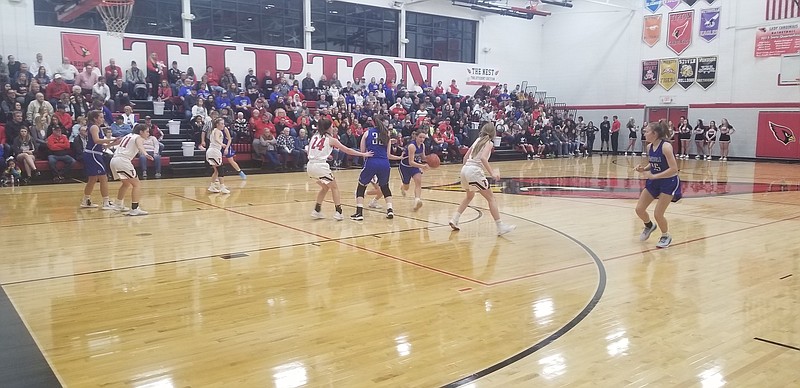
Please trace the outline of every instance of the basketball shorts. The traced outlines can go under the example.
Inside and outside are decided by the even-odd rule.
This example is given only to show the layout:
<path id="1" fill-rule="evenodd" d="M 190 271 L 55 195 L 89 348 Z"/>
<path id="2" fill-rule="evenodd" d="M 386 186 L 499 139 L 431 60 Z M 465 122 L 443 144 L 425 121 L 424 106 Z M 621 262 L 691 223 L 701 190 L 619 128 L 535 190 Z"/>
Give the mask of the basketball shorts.
<path id="1" fill-rule="evenodd" d="M 653 198 L 658 198 L 661 193 L 669 195 L 673 197 L 671 201 L 676 202 L 682 198 L 681 183 L 678 175 L 670 178 L 656 179 L 647 180 L 645 187 Z"/>
<path id="2" fill-rule="evenodd" d="M 477 166 L 464 165 L 461 170 L 461 186 L 466 191 L 479 191 L 489 189 L 489 183 L 482 168 Z"/>
<path id="3" fill-rule="evenodd" d="M 384 159 L 368 158 L 363 167 L 359 177 L 359 184 L 366 186 L 370 183 L 374 176 L 377 177 L 377 182 L 379 186 L 388 185 L 391 167 L 390 169 L 389 159 Z"/>
<path id="4" fill-rule="evenodd" d="M 408 185 L 413 177 L 413 176 L 417 174 L 421 174 L 423 172 L 419 168 L 415 167 L 407 166 L 401 164 L 398 166 L 402 182 L 404 185 Z"/>
<path id="5" fill-rule="evenodd" d="M 220 149 L 212 148 L 208 148 L 206 151 L 206 159 L 209 164 L 213 166 L 222 166 L 222 155 Z"/>
<path id="6" fill-rule="evenodd" d="M 110 162 L 110 167 L 112 174 L 114 180 L 122 180 L 133 179 L 137 177 L 137 173 L 132 164 L 131 160 L 125 157 L 113 157 Z"/>
<path id="7" fill-rule="evenodd" d="M 103 176 L 107 175 L 107 171 L 105 165 L 104 159 L 102 154 L 98 152 L 96 153 L 90 150 L 86 150 L 83 154 L 83 161 L 85 174 L 88 176 Z"/>
<path id="8" fill-rule="evenodd" d="M 307 173 L 310 178 L 317 180 L 325 184 L 331 183 L 334 179 L 329 165 L 325 162 L 312 162 L 307 164 Z"/>

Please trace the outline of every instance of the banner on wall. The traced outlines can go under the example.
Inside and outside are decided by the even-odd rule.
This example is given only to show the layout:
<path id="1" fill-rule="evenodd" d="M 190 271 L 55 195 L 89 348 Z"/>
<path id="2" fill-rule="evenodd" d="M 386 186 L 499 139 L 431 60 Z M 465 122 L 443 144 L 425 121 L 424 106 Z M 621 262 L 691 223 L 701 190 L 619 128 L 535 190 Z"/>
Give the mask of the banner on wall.
<path id="1" fill-rule="evenodd" d="M 648 15 L 644 17 L 643 30 L 643 34 L 642 39 L 648 46 L 653 47 L 660 39 L 661 33 L 662 19 L 662 15 Z"/>
<path id="2" fill-rule="evenodd" d="M 697 58 L 683 58 L 678 60 L 678 75 L 677 82 L 683 89 L 687 89 L 693 85 L 696 81 L 697 65 L 698 62 Z"/>
<path id="3" fill-rule="evenodd" d="M 483 85 L 494 86 L 499 83 L 498 75 L 499 77 L 499 70 L 495 68 L 477 67 L 468 67 L 467 70 L 468 75 L 466 85 Z"/>
<path id="4" fill-rule="evenodd" d="M 705 89 L 708 89 L 716 80 L 718 56 L 711 56 L 709 57 L 699 57 L 697 60 L 696 83 Z"/>
<path id="5" fill-rule="evenodd" d="M 699 37 L 709 42 L 718 36 L 719 32 L 720 12 L 720 8 L 712 8 L 701 10 L 700 17 Z"/>
<path id="6" fill-rule="evenodd" d="M 692 39 L 693 22 L 694 10 L 687 10 L 689 11 L 671 12 L 669 14 L 668 31 L 669 34 L 667 42 L 667 46 L 678 55 L 680 55 L 691 45 Z"/>
<path id="7" fill-rule="evenodd" d="M 100 35 L 94 34 L 89 34 L 71 33 L 61 32 L 61 39 L 62 57 L 67 57 L 71 64 L 75 66 L 80 73 L 83 69 L 85 62 L 91 60 L 95 66 L 102 66 L 100 43 Z"/>
<path id="8" fill-rule="evenodd" d="M 758 28 L 756 34 L 755 53 L 755 57 L 764 57 L 781 56 L 787 54 L 793 54 L 800 53 L 800 23 L 785 24 Z"/>
<path id="9" fill-rule="evenodd" d="M 672 10 L 673 10 L 680 4 L 681 0 L 664 0 L 664 4 Z"/>
<path id="10" fill-rule="evenodd" d="M 796 136 L 800 133 L 800 112 L 759 112 L 757 138 L 756 157 L 766 157 L 796 159 L 800 159 L 800 145 Z"/>
<path id="11" fill-rule="evenodd" d="M 641 83 L 648 91 L 654 88 L 658 82 L 659 64 L 659 60 L 649 60 L 647 61 L 642 61 L 642 74 Z"/>
<path id="12" fill-rule="evenodd" d="M 655 13 L 661 6 L 662 4 L 662 0 L 644 0 L 645 4 L 645 8 L 649 10 L 651 13 Z"/>
<path id="13" fill-rule="evenodd" d="M 678 61 L 677 59 L 660 59 L 658 67 L 659 69 L 658 82 L 665 90 L 669 91 L 677 83 Z"/>
<path id="14" fill-rule="evenodd" d="M 692 6 L 696 3 L 697 0 L 682 0 L 691 7 Z"/>

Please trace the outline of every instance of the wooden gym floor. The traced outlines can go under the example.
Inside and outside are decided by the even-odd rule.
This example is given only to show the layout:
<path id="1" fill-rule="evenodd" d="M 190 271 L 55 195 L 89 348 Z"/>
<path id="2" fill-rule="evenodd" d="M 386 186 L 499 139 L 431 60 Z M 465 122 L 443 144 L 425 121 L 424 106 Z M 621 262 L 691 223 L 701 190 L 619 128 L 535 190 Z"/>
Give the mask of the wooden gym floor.
<path id="1" fill-rule="evenodd" d="M 459 166 L 448 165 L 424 175 L 424 207 L 413 213 L 412 199 L 400 197 L 398 171 L 391 172 L 396 218 L 387 221 L 381 211 L 367 211 L 364 222 L 333 221 L 330 197 L 323 207 L 326 220 L 310 219 L 317 186 L 302 173 L 253 175 L 245 182 L 229 176 L 230 195 L 209 194 L 207 178 L 145 180 L 142 206 L 151 215 L 131 218 L 109 211 L 78 209 L 83 185 L 72 184 L 0 189 L 0 316 L 11 323 L 0 326 L 6 341 L 18 340 L 16 347 L 0 347 L 9 362 L 0 367 L 0 386 L 139 387 L 386 387 L 703 386 L 800 386 L 800 170 L 793 164 L 680 160 L 686 198 L 667 209 L 674 244 L 669 249 L 655 249 L 658 232 L 647 242 L 637 241 L 642 226 L 632 210 L 642 182 L 630 169 L 640 158 L 597 156 L 590 159 L 558 159 L 496 163 L 505 179 L 496 186 L 502 217 L 518 229 L 499 239 L 484 200 L 478 197 L 462 218 L 462 231 L 452 233 L 446 222 L 464 195 L 449 185 L 458 181 Z M 337 172 L 347 216 L 353 211 L 356 170 Z M 120 183 L 111 183 L 113 197 Z"/>

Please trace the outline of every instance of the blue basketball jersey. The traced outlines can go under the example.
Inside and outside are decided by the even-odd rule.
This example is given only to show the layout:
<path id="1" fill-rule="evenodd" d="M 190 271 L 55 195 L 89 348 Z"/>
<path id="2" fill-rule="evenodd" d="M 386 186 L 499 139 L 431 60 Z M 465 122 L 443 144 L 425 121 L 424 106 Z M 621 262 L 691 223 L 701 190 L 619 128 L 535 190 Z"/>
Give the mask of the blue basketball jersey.
<path id="1" fill-rule="evenodd" d="M 93 137 L 90 132 L 87 137 L 88 139 L 85 149 L 101 153 L 104 151 L 103 145 L 95 143 Z M 98 139 L 104 139 L 105 135 L 103 129 L 98 127 Z"/>
<path id="2" fill-rule="evenodd" d="M 408 166 L 410 167 L 411 165 L 409 161 L 409 151 L 408 147 L 412 144 L 414 144 L 416 148 L 414 155 L 414 161 L 418 163 L 422 163 L 422 158 L 424 155 L 424 144 L 416 144 L 416 142 L 412 142 L 404 147 L 402 156 L 401 165 Z"/>
<path id="3" fill-rule="evenodd" d="M 387 144 L 380 143 L 379 134 L 379 130 L 375 128 L 369 128 L 367 132 L 362 136 L 366 136 L 366 149 L 373 152 L 373 156 L 368 159 L 388 159 L 387 154 Z"/>
<path id="4" fill-rule="evenodd" d="M 651 173 L 656 174 L 665 171 L 669 168 L 668 162 L 663 152 L 663 146 L 665 142 L 661 140 L 657 148 L 654 149 L 652 143 L 650 144 L 648 154 L 650 166 Z"/>

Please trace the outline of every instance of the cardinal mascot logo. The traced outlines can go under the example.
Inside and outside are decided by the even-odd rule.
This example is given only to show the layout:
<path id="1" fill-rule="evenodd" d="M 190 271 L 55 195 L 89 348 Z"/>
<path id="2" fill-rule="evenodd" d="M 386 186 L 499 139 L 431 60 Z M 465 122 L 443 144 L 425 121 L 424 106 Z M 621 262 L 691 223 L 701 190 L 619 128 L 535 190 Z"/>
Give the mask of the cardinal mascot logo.
<path id="1" fill-rule="evenodd" d="M 684 35 L 689 25 L 689 20 L 688 20 L 681 25 L 673 29 L 672 34 L 672 36 L 676 39 L 677 39 Z"/>
<path id="2" fill-rule="evenodd" d="M 781 125 L 775 123 L 770 121 L 768 125 L 771 131 L 775 138 L 785 146 L 787 146 L 791 143 L 797 141 L 794 133 L 792 129 L 788 127 Z"/>

